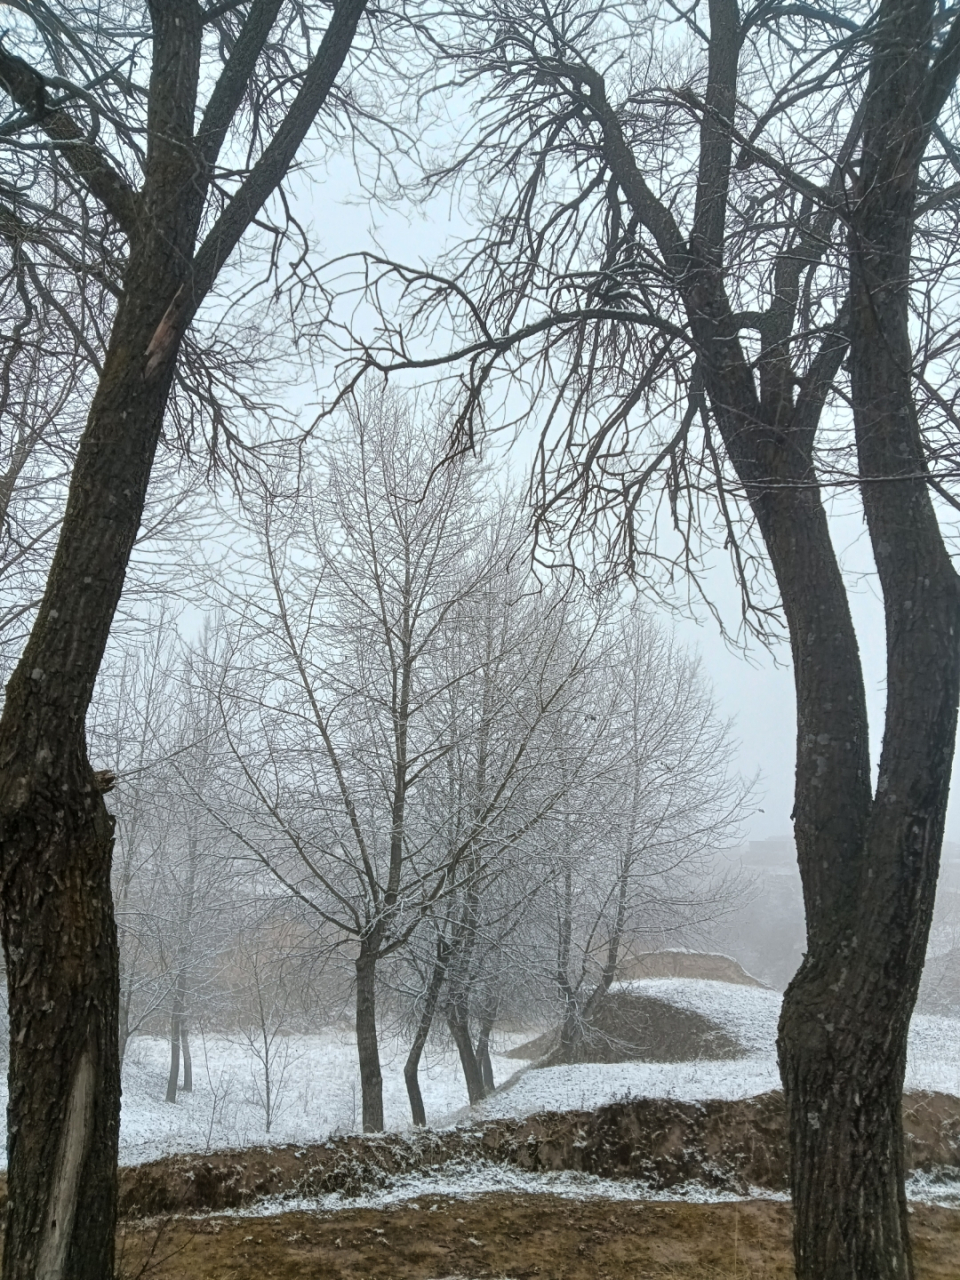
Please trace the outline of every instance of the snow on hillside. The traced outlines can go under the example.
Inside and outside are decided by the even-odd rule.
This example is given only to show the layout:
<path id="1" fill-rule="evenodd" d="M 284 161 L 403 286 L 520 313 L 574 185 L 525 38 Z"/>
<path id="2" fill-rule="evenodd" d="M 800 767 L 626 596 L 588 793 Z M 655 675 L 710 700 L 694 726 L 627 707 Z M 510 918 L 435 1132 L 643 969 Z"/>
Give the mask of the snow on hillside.
<path id="1" fill-rule="evenodd" d="M 703 1015 L 721 1026 L 751 1053 L 768 1054 L 775 1042 L 781 1003 L 781 993 L 766 988 L 740 985 L 720 981 L 684 978 L 640 980 L 615 984 L 613 990 L 633 990 Z"/>
<path id="2" fill-rule="evenodd" d="M 679 978 L 641 980 L 616 985 L 621 989 L 632 989 L 707 1016 L 740 1041 L 748 1053 L 744 1058 L 718 1061 L 702 1060 L 672 1064 L 632 1062 L 529 1069 L 519 1074 L 513 1084 L 472 1110 L 478 1117 L 521 1116 L 544 1110 L 590 1109 L 629 1096 L 670 1097 L 682 1102 L 712 1098 L 741 1099 L 781 1087 L 774 1048 L 781 1001 L 780 992 L 716 981 Z M 926 1015 L 916 1015 L 911 1026 L 905 1089 L 960 1094 L 960 1021 Z M 451 1118 L 464 1118 L 465 1111 Z"/>
<path id="3" fill-rule="evenodd" d="M 138 1164 L 174 1152 L 199 1152 L 256 1145 L 316 1143 L 336 1133 L 360 1131 L 361 1099 L 355 1036 L 346 1030 L 331 1029 L 319 1035 L 284 1036 L 272 1087 L 276 1114 L 268 1134 L 265 1127 L 262 1070 L 246 1045 L 222 1036 L 195 1037 L 193 1048 L 194 1093 L 180 1093 L 175 1104 L 165 1103 L 169 1056 L 169 1042 L 153 1037 L 138 1037 L 130 1043 L 124 1065 L 120 1147 L 121 1164 Z M 466 1090 L 455 1052 L 426 1052 L 419 1076 L 428 1122 L 435 1123 L 466 1101 Z M 410 1112 L 402 1070 L 409 1045 L 386 1037 L 381 1049 L 386 1127 L 401 1130 L 410 1124 Z M 491 1053 L 496 1079 L 505 1080 L 516 1068 L 516 1062 Z M 514 1035 L 499 1046 L 505 1050 L 527 1037 Z"/>
<path id="4" fill-rule="evenodd" d="M 172 1152 L 203 1151 L 257 1145 L 318 1142 L 337 1132 L 357 1131 L 360 1126 L 360 1091 L 354 1036 L 348 1030 L 329 1029 L 320 1034 L 285 1036 L 275 1084 L 277 1113 L 268 1135 L 258 1091 L 258 1066 L 248 1047 L 220 1035 L 193 1038 L 194 1093 L 180 1094 L 175 1105 L 164 1102 L 169 1050 L 165 1040 L 139 1036 L 130 1043 L 124 1068 L 120 1158 L 123 1164 L 141 1163 Z M 781 996 L 775 991 L 714 981 L 678 978 L 642 980 L 625 985 L 707 1016 L 737 1038 L 748 1053 L 744 1058 L 720 1061 L 592 1064 L 535 1069 L 494 1053 L 494 1077 L 505 1086 L 479 1106 L 470 1110 L 456 1054 L 435 1049 L 427 1054 L 420 1074 L 429 1124 L 439 1125 L 469 1118 L 524 1115 L 543 1110 L 590 1109 L 625 1096 L 658 1096 L 690 1101 L 712 1098 L 743 1098 L 779 1088 L 774 1045 Z M 960 1021 L 917 1015 L 911 1030 L 906 1088 L 934 1090 L 960 1095 Z M 407 1044 L 386 1036 L 382 1047 L 385 1117 L 388 1128 L 403 1129 L 410 1123 L 402 1070 Z M 529 1038 L 525 1033 L 503 1038 L 498 1047 L 503 1051 Z M 0 1106 L 6 1102 L 5 1081 L 0 1086 Z"/>

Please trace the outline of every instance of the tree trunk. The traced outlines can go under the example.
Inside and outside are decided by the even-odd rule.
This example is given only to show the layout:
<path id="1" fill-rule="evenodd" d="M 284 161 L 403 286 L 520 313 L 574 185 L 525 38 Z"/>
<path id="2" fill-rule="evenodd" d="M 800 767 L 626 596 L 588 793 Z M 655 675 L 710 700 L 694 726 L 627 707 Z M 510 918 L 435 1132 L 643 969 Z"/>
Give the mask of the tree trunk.
<path id="1" fill-rule="evenodd" d="M 381 1131 L 384 1127 L 381 1071 L 377 1033 L 375 993 L 376 951 L 361 942 L 360 953 L 356 961 L 357 988 L 356 997 L 356 1030 L 362 1094 L 362 1120 L 364 1132 Z"/>
<path id="2" fill-rule="evenodd" d="M 151 75 L 151 179 L 144 193 L 144 225 L 131 254 L 99 382 L 77 452 L 60 535 L 32 632 L 8 685 L 0 726 L 0 918 L 11 996 L 8 1205 L 2 1280 L 105 1280 L 113 1275 L 120 1090 L 118 1019 L 119 986 L 118 953 L 111 894 L 112 824 L 100 793 L 108 784 L 94 775 L 86 756 L 85 719 L 140 521 L 180 336 L 171 334 L 167 361 L 151 367 L 147 352 L 183 279 L 200 214 L 194 158 L 178 140 L 192 135 L 197 72 L 179 75 L 173 85 L 158 62 L 173 48 L 196 49 L 191 66 L 198 68 L 203 19 L 195 6 L 171 3 L 153 7 L 154 65 Z"/>
<path id="3" fill-rule="evenodd" d="M 430 1031 L 445 976 L 450 948 L 445 938 L 438 937 L 436 955 L 420 1019 L 404 1068 L 404 1074 L 414 1126 L 426 1126 L 426 1116 L 418 1079 L 419 1062 Z"/>
<path id="4" fill-rule="evenodd" d="M 175 1103 L 176 1099 L 180 1072 L 180 1020 L 179 1013 L 175 1010 L 171 1016 L 170 1047 L 170 1063 L 165 1100 L 168 1103 Z"/>
<path id="5" fill-rule="evenodd" d="M 136 532 L 167 389 L 144 386 L 141 357 L 153 329 L 137 309 L 123 304 L 74 471 L 61 538 L 33 632 L 8 686 L 0 727 L 0 919 L 10 987 L 11 1038 L 9 1123 L 9 1196 L 3 1266 L 3 1280 L 41 1275 L 72 1280 L 99 1280 L 112 1275 L 120 1092 L 118 958 L 111 893 L 112 822 L 86 756 L 84 719 Z"/>
<path id="6" fill-rule="evenodd" d="M 180 1024 L 180 1042 L 183 1061 L 183 1079 L 181 1087 L 183 1092 L 192 1093 L 192 1058 L 189 1043 L 186 1017 L 182 1017 Z"/>
<path id="7" fill-rule="evenodd" d="M 851 391 L 863 506 L 884 601 L 887 654 L 886 718 L 876 791 L 867 806 L 860 847 L 838 850 L 805 823 L 801 862 L 805 882 L 816 883 L 817 863 L 838 856 L 849 861 L 858 877 L 857 893 L 840 929 L 825 929 L 823 903 L 809 902 L 809 954 L 784 999 L 779 1054 L 788 1106 L 796 1225 L 795 1252 L 799 1280 L 908 1280 L 913 1274 L 905 1196 L 901 1112 L 909 1023 L 917 993 L 933 909 L 955 737 L 960 676 L 960 590 L 926 485 L 924 451 L 913 397 L 909 299 L 914 207 L 930 122 L 924 114 L 930 80 L 933 5 L 912 0 L 885 0 L 878 14 L 864 119 L 860 182 L 850 217 L 850 353 Z"/>
<path id="8" fill-rule="evenodd" d="M 113 1225 L 116 1213 L 116 1166 L 119 1123 L 119 964 L 110 887 L 112 820 L 92 785 L 85 797 L 63 796 L 55 810 L 36 805 L 17 829 L 9 822 L 4 833 L 9 872 L 3 895 L 3 938 L 8 968 L 11 1042 L 8 1157 L 9 1178 L 4 1275 L 11 1280 L 70 1277 L 98 1280 L 113 1276 Z M 31 857 L 30 875 L 17 866 L 16 853 Z M 101 1228 L 104 1222 L 112 1225 L 108 1237 Z"/>
<path id="9" fill-rule="evenodd" d="M 562 990 L 564 1002 L 559 1038 L 560 1059 L 565 1062 L 576 1062 L 579 1048 L 582 1044 L 584 1036 L 584 1024 L 578 999 L 572 989 Z"/>
<path id="10" fill-rule="evenodd" d="M 557 990 L 563 1002 L 563 1014 L 560 1027 L 559 1046 L 561 1061 L 575 1061 L 576 1050 L 583 1038 L 583 1025 L 577 993 L 571 981 L 570 973 L 573 905 L 572 875 L 568 867 L 564 875 L 563 907 L 559 922 L 557 976 Z"/>
<path id="11" fill-rule="evenodd" d="M 265 1128 L 266 1132 L 270 1132 L 273 1119 L 273 1089 L 272 1066 L 272 1047 L 268 1030 L 263 1017 L 263 1011 L 261 1005 L 261 1030 L 263 1050 L 263 1059 Z"/>
<path id="12" fill-rule="evenodd" d="M 448 1026 L 457 1048 L 468 1092 L 469 1103 L 473 1105 L 483 1100 L 486 1094 L 480 1067 L 477 1060 L 469 1030 L 468 1016 L 465 997 L 457 994 L 448 1004 L 446 1013 Z"/>
<path id="13" fill-rule="evenodd" d="M 185 1039 L 184 1010 L 185 1006 L 186 974 L 181 970 L 174 990 L 171 1017 L 170 1048 L 171 1056 L 165 1102 L 175 1103 L 180 1075 L 181 1046 Z M 186 1050 L 183 1055 L 186 1061 Z"/>
<path id="14" fill-rule="evenodd" d="M 129 988 L 124 992 L 121 988 L 121 996 L 119 1002 L 118 1037 L 119 1046 L 118 1051 L 119 1062 L 121 1069 L 125 1058 L 125 1052 L 130 1036 L 130 1013 L 131 993 Z"/>
<path id="15" fill-rule="evenodd" d="M 903 1280 L 912 1275 L 903 1180 L 903 1139 L 901 1106 L 910 999 L 891 991 L 886 977 L 865 974 L 859 964 L 845 982 L 834 966 L 817 957 L 805 963 L 785 999 L 779 1037 L 780 1066 L 788 1107 L 795 1228 L 794 1241 L 797 1280 Z M 845 998 L 842 1005 L 834 988 L 839 977 Z"/>
<path id="16" fill-rule="evenodd" d="M 491 1093 L 496 1089 L 489 1049 L 489 1039 L 495 1022 L 498 1006 L 498 1000 L 495 992 L 488 989 L 480 1010 L 479 1029 L 475 1055 L 479 1067 L 485 1096 Z"/>

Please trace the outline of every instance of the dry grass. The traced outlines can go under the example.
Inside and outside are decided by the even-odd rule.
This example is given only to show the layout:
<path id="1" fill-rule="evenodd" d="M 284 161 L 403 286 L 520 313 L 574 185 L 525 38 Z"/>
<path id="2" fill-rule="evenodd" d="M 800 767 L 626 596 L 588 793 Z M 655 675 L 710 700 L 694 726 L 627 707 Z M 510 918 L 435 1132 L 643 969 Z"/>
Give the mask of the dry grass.
<path id="1" fill-rule="evenodd" d="M 382 1210 L 358 1209 L 323 1215 L 297 1213 L 268 1218 L 179 1219 L 159 1224 L 129 1223 L 122 1229 L 123 1280 L 363 1280 L 498 1280 L 757 1280 L 788 1280 L 792 1276 L 789 1206 L 761 1201 L 711 1205 L 571 1201 L 547 1196 L 494 1194 L 456 1203 L 427 1196 L 418 1203 Z M 917 1207 L 913 1221 L 918 1280 L 960 1280 L 960 1212 Z"/>

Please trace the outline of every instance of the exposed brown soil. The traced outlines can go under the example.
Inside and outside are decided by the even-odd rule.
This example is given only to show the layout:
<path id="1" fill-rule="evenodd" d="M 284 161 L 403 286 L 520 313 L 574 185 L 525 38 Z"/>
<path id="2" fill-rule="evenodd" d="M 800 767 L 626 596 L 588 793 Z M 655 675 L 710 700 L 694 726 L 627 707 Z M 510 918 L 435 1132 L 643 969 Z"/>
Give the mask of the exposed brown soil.
<path id="1" fill-rule="evenodd" d="M 508 1056 L 535 1061 L 537 1068 L 574 1063 L 608 1063 L 625 1061 L 676 1062 L 700 1059 L 725 1059 L 743 1056 L 747 1050 L 719 1025 L 695 1011 L 679 1008 L 667 1001 L 632 990 L 612 991 L 603 998 L 581 1028 L 581 1033 L 572 1045 L 561 1045 L 558 1030 L 549 1031 L 511 1051 Z"/>
<path id="2" fill-rule="evenodd" d="M 120 1275 L 127 1280 L 143 1275 L 146 1280 L 337 1280 L 434 1280 L 441 1277 L 511 1277 L 515 1280 L 622 1280 L 787 1280 L 792 1274 L 789 1205 L 766 1202 L 715 1205 L 573 1201 L 538 1195 L 498 1194 L 453 1202 L 426 1196 L 416 1203 L 384 1210 L 350 1209 L 327 1215 L 293 1213 L 275 1217 L 125 1224 L 120 1237 Z M 960 1273 L 960 1212 L 917 1206 L 911 1218 L 917 1280 L 956 1280 Z"/>
<path id="3" fill-rule="evenodd" d="M 260 1149 L 205 1155 L 182 1155 L 121 1171 L 121 1211 L 129 1218 L 243 1207 L 265 1196 L 315 1196 L 334 1191 L 355 1195 L 387 1185 L 393 1175 L 485 1160 L 533 1170 L 576 1170 L 612 1178 L 641 1178 L 654 1188 L 669 1189 L 691 1180 L 744 1195 L 752 1185 L 782 1191 L 787 1185 L 786 1125 L 782 1094 L 773 1093 L 737 1102 L 678 1103 L 660 1099 L 641 1099 L 612 1104 L 592 1112 L 546 1113 L 519 1120 L 496 1120 L 473 1128 L 421 1133 L 346 1136 L 318 1146 Z M 943 1095 L 919 1094 L 905 1097 L 905 1144 L 908 1169 L 944 1167 L 960 1172 L 960 1100 Z"/>

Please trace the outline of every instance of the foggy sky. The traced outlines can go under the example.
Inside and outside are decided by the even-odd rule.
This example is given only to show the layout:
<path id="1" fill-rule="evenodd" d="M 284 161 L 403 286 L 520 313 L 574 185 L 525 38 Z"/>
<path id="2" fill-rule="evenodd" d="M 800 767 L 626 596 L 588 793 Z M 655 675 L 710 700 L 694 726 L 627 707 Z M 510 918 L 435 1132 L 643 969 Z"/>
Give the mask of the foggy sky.
<path id="1" fill-rule="evenodd" d="M 795 704 L 789 647 L 784 643 L 773 654 L 754 643 L 747 655 L 729 650 L 715 624 L 705 613 L 699 622 L 662 612 L 657 616 L 689 647 L 698 651 L 715 692 L 721 714 L 735 722 L 733 736 L 739 743 L 738 768 L 746 778 L 758 775 L 757 810 L 744 821 L 745 841 L 790 835 L 795 755 Z M 375 247 L 408 262 L 430 261 L 445 241 L 464 232 L 467 224 L 440 201 L 427 218 L 417 211 L 408 216 L 372 207 L 360 197 L 352 163 L 341 157 L 332 161 L 325 180 L 299 186 L 300 212 L 307 223 L 313 222 L 319 251 L 327 257 Z M 837 547 L 851 590 L 851 604 L 862 655 L 871 733 L 871 762 L 875 781 L 884 701 L 884 655 L 883 618 L 864 524 L 851 494 L 835 498 L 831 521 Z M 707 575 L 707 590 L 731 630 L 736 630 L 739 606 L 736 590 L 727 566 L 719 566 Z M 960 781 L 955 763 L 953 797 L 947 815 L 946 839 L 960 841 L 960 801 L 955 799 Z M 512 450 L 511 471 L 520 476 L 526 464 L 524 439 Z"/>

